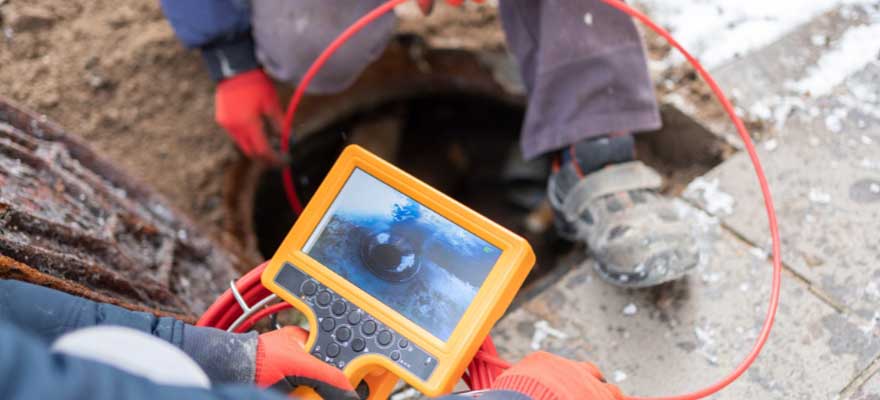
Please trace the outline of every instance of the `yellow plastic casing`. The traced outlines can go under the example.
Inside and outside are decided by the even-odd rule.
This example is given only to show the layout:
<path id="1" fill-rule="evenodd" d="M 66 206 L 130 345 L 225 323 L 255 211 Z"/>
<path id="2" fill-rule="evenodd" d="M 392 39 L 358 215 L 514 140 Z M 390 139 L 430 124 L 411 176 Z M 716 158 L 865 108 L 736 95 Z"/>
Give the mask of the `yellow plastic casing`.
<path id="1" fill-rule="evenodd" d="M 404 172 L 398 168 L 356 145 L 350 145 L 342 153 L 271 260 L 262 277 L 263 285 L 306 315 L 311 331 L 317 331 L 317 317 L 302 300 L 275 283 L 275 279 L 285 262 L 290 262 L 315 279 L 423 349 L 435 358 L 437 365 L 427 380 L 423 380 L 383 355 L 365 354 L 354 359 L 342 370 L 353 385 L 391 374 L 402 379 L 425 395 L 437 396 L 449 393 L 460 378 L 490 330 L 507 309 L 535 262 L 534 253 L 526 240 Z M 491 244 L 502 252 L 447 341 L 443 341 L 312 258 L 301 250 L 350 176 L 356 168 L 360 169 Z M 312 350 L 317 334 L 311 333 L 305 347 Z"/>

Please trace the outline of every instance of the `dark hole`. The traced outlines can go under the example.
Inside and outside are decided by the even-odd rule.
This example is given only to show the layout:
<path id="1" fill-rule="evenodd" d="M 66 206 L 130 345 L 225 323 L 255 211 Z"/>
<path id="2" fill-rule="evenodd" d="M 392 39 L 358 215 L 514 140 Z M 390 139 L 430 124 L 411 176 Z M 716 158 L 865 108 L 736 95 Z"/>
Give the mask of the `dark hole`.
<path id="1" fill-rule="evenodd" d="M 388 244 L 381 244 L 372 248 L 372 250 L 368 256 L 369 258 L 368 263 L 378 268 L 387 270 L 397 268 L 401 261 L 402 253 L 396 246 Z"/>

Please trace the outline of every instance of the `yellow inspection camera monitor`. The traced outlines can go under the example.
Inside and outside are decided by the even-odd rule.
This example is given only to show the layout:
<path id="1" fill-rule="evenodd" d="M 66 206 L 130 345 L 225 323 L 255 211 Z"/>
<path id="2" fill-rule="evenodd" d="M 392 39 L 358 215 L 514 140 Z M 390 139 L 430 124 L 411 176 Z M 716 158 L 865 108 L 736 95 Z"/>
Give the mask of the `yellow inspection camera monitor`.
<path id="1" fill-rule="evenodd" d="M 366 380 L 372 398 L 386 398 L 400 377 L 425 395 L 434 396 L 450 393 L 490 330 L 509 306 L 536 259 L 527 241 L 356 145 L 345 149 L 285 239 L 262 276 L 262 284 L 306 315 L 311 331 L 306 347 L 314 356 L 343 370 L 354 386 Z"/>

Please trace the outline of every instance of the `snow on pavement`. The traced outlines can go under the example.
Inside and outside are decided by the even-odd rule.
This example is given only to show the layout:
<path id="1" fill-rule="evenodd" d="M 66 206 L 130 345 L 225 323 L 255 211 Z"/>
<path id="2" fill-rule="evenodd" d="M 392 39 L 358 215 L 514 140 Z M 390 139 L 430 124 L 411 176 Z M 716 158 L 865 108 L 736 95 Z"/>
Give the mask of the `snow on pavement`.
<path id="1" fill-rule="evenodd" d="M 768 122 L 777 131 L 781 131 L 787 119 L 796 111 L 809 118 L 820 118 L 831 132 L 843 131 L 841 109 L 808 107 L 805 99 L 830 95 L 833 89 L 846 82 L 849 94 L 838 96 L 839 105 L 876 117 L 880 117 L 876 85 L 852 87 L 847 79 L 872 64 L 880 64 L 880 4 L 870 0 L 817 0 L 805 1 L 789 0 L 769 1 L 747 0 L 736 1 L 718 0 L 639 0 L 639 4 L 656 20 L 670 31 L 709 68 L 718 67 L 739 56 L 772 43 L 816 17 L 834 9 L 839 9 L 844 19 L 852 21 L 843 33 L 833 37 L 821 32 L 813 33 L 809 44 L 821 49 L 821 56 L 811 65 L 804 65 L 800 73 L 793 74 L 775 94 L 740 105 L 739 113 L 751 119 Z M 684 62 L 676 51 L 660 64 L 670 65 Z"/>
<path id="2" fill-rule="evenodd" d="M 835 86 L 843 82 L 846 78 L 860 70 L 870 63 L 877 62 L 880 49 L 880 13 L 872 15 L 870 23 L 863 25 L 855 26 L 846 31 L 841 38 L 834 43 L 832 49 L 824 53 L 815 65 L 808 68 L 806 77 L 787 86 L 802 93 L 817 97 L 829 94 Z"/>
<path id="3" fill-rule="evenodd" d="M 857 3 L 853 0 L 778 0 L 774 1 L 760 0 L 639 0 L 639 4 L 645 8 L 650 16 L 667 29 L 692 53 L 710 69 L 750 50 L 767 45 L 804 23 L 840 4 Z M 676 61 L 684 61 L 675 52 Z"/>

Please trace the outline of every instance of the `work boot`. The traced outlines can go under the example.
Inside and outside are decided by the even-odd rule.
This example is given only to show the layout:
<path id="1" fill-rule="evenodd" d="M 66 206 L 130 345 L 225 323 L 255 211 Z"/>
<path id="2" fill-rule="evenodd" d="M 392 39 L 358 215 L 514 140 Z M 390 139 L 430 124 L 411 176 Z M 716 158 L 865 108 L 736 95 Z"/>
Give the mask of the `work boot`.
<path id="1" fill-rule="evenodd" d="M 556 225 L 560 235 L 571 240 L 585 242 L 596 261 L 596 268 L 602 278 L 616 285 L 627 287 L 644 287 L 656 285 L 679 278 L 695 267 L 699 259 L 699 250 L 688 223 L 670 198 L 662 196 L 658 191 L 663 181 L 656 171 L 634 159 L 634 141 L 630 134 L 579 142 L 566 150 L 548 181 L 548 197 L 556 215 Z"/>

